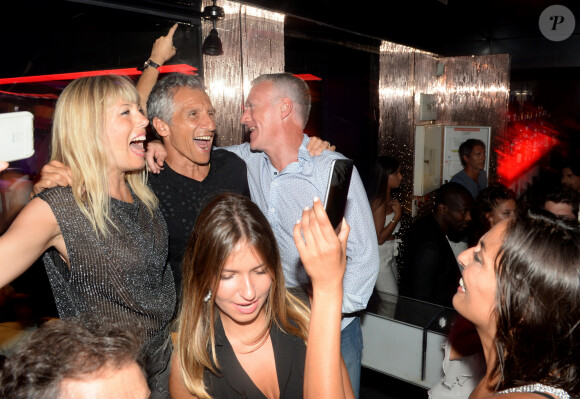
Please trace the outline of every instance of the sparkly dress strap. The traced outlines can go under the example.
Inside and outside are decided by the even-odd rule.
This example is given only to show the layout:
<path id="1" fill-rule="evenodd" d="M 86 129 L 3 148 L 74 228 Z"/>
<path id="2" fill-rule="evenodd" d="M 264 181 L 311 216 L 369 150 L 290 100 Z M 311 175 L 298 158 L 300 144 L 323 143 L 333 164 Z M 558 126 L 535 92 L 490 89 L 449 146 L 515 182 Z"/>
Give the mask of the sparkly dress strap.
<path id="1" fill-rule="evenodd" d="M 498 392 L 497 395 L 519 392 L 526 392 L 539 394 L 548 398 L 554 398 L 551 396 L 545 394 L 555 395 L 558 399 L 570 399 L 570 395 L 562 389 L 557 388 L 545 385 L 538 383 L 534 384 L 531 384 L 508 389 Z"/>
<path id="2" fill-rule="evenodd" d="M 553 399 L 553 396 L 543 392 L 541 392 L 535 391 L 537 392 L 532 392 L 534 393 L 545 397 L 549 399 Z"/>

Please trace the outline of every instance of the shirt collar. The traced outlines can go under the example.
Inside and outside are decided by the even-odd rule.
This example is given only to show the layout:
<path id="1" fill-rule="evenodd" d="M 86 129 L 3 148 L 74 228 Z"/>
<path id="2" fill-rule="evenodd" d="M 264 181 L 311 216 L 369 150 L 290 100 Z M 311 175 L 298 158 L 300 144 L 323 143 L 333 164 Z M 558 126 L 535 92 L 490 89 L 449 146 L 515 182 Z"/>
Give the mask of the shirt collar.
<path id="1" fill-rule="evenodd" d="M 303 133 L 303 139 L 302 143 L 299 148 L 298 155 L 298 162 L 294 162 L 288 165 L 280 174 L 285 173 L 299 173 L 302 169 L 306 163 L 311 163 L 312 159 L 306 147 L 310 140 L 309 136 Z M 265 152 L 262 152 L 262 155 L 269 168 L 273 171 L 276 171 L 269 158 Z"/>
<path id="2" fill-rule="evenodd" d="M 303 134 L 303 140 L 298 153 L 298 160 L 300 164 L 301 161 L 310 161 L 312 157 L 310 155 L 307 149 L 307 146 L 310 140 L 309 136 L 305 134 Z"/>

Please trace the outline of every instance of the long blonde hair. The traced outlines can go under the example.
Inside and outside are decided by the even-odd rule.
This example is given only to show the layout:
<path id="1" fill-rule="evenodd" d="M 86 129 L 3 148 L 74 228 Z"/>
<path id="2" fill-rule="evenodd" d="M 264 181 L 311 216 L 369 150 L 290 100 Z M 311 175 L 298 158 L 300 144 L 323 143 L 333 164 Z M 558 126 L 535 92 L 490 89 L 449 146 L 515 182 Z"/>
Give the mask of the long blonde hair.
<path id="1" fill-rule="evenodd" d="M 199 216 L 185 252 L 183 264 L 184 286 L 182 303 L 178 320 L 177 348 L 182 380 L 189 391 L 199 399 L 212 399 L 205 386 L 203 373 L 206 369 L 215 374 L 219 373 L 219 365 L 215 350 L 215 332 L 214 328 L 216 317 L 215 294 L 207 301 L 203 300 L 209 292 L 217 292 L 220 278 L 225 262 L 238 243 L 245 242 L 259 254 L 273 280 L 268 297 L 264 305 L 267 323 L 263 330 L 257 331 L 256 340 L 263 338 L 270 330 L 273 323 L 286 333 L 297 336 L 306 341 L 309 318 L 309 310 L 305 305 L 288 292 L 285 287 L 280 257 L 274 234 L 267 220 L 257 206 L 247 198 L 236 194 L 227 193 L 219 195 L 212 200 Z"/>
<path id="2" fill-rule="evenodd" d="M 105 118 L 107 109 L 120 99 L 133 103 L 139 103 L 139 95 L 131 80 L 125 77 L 116 75 L 99 76 L 79 78 L 73 81 L 63 90 L 57 102 L 53 119 L 51 160 L 57 160 L 70 167 L 73 181 L 72 190 L 76 203 L 90 221 L 95 231 L 104 235 L 108 235 L 108 224 L 114 225 L 110 219 L 108 169 L 108 142 L 105 132 Z M 157 208 L 158 200 L 146 183 L 146 170 L 125 173 L 125 178 L 134 193 L 145 205 L 150 212 Z"/>

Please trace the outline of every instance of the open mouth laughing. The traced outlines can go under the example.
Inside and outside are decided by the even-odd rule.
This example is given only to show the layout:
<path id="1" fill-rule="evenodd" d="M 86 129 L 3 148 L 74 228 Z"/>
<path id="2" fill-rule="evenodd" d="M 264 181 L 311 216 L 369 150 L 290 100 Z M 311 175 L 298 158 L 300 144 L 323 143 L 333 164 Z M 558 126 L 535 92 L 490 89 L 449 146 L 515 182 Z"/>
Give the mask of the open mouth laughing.
<path id="1" fill-rule="evenodd" d="M 145 146 L 144 146 L 146 139 L 146 137 L 147 136 L 144 135 L 136 137 L 132 140 L 131 140 L 129 145 L 131 150 L 139 155 L 144 155 L 145 151 Z"/>
<path id="2" fill-rule="evenodd" d="M 207 150 L 211 149 L 212 139 L 213 141 L 213 135 L 205 135 L 203 136 L 198 136 L 193 138 L 194 141 L 199 148 L 203 150 Z"/>

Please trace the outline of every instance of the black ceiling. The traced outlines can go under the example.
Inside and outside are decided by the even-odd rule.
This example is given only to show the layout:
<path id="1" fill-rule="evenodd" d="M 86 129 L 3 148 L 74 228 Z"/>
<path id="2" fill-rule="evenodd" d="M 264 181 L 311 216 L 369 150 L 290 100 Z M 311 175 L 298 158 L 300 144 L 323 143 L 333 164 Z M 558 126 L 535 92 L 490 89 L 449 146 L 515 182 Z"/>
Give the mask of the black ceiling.
<path id="1" fill-rule="evenodd" d="M 243 0 L 247 3 L 324 23 L 337 27 L 446 56 L 496 54 L 507 53 L 511 55 L 513 69 L 580 67 L 580 0 L 558 0 L 554 1 L 538 0 L 448 0 L 446 5 L 444 0 L 357 1 L 335 0 Z M 576 18 L 576 27 L 572 36 L 561 42 L 554 42 L 544 38 L 538 27 L 538 19 L 543 9 L 554 4 L 560 4 L 570 9 Z"/>
<path id="2" fill-rule="evenodd" d="M 580 67 L 580 0 L 572 0 L 370 0 L 366 1 L 346 0 L 242 0 L 245 3 L 330 25 L 334 27 L 409 46 L 445 56 L 510 53 L 513 69 Z M 57 22 L 62 17 L 59 4 L 64 1 L 28 0 L 19 1 L 15 0 L 3 5 L 4 16 L 0 31 L 17 36 L 33 31 L 52 31 L 62 29 Z M 561 42 L 553 42 L 543 37 L 538 27 L 538 17 L 544 9 L 552 4 L 560 4 L 569 8 L 577 19 L 575 33 L 569 38 Z M 155 10 L 165 12 L 169 15 L 183 13 L 183 10 L 199 10 L 201 0 L 68 0 L 63 3 L 78 3 L 79 10 L 83 4 L 110 3 Z M 134 18 L 126 18 L 120 23 L 106 21 L 101 28 L 135 31 Z"/>

